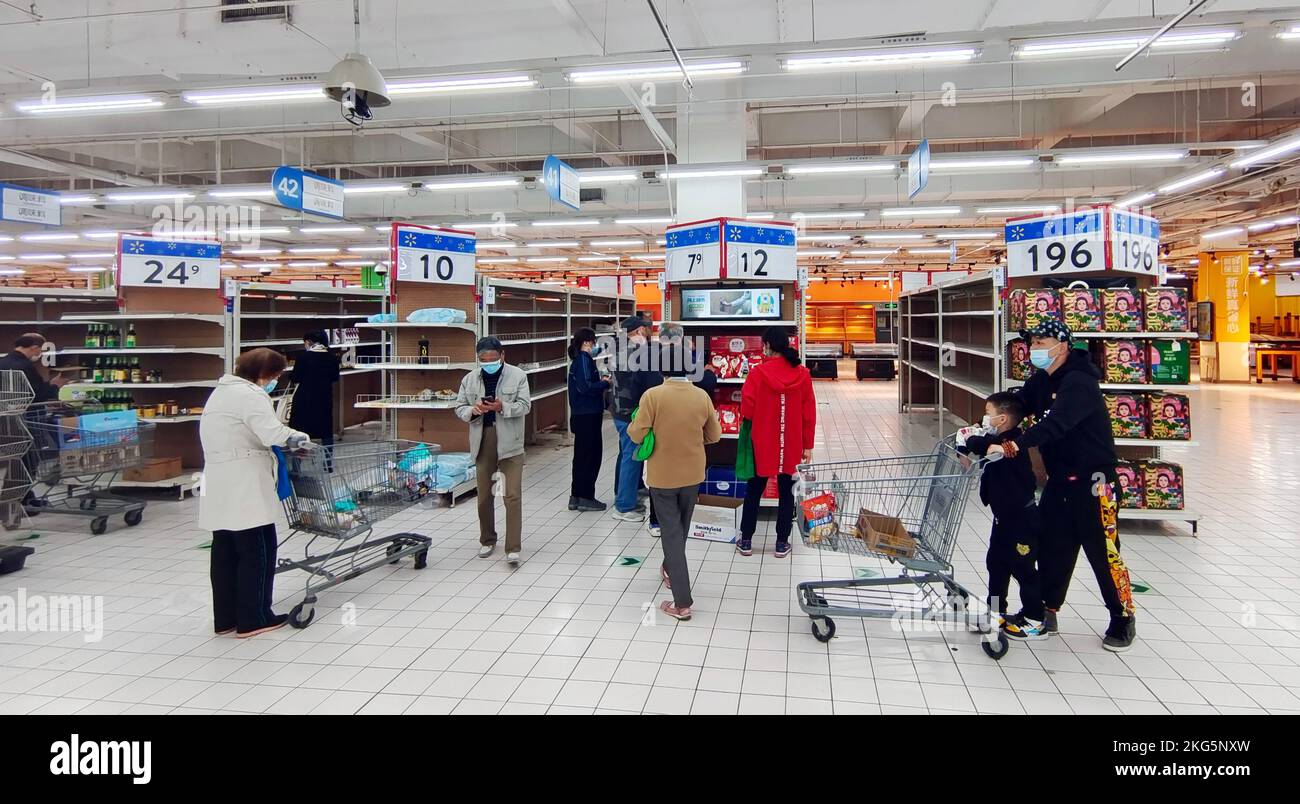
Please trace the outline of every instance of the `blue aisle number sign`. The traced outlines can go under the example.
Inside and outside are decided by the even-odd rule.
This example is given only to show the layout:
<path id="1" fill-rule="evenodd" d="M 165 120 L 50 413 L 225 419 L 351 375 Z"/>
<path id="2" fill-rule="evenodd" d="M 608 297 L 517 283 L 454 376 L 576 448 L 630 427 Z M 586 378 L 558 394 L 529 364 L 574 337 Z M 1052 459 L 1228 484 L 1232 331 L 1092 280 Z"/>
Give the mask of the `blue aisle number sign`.
<path id="1" fill-rule="evenodd" d="M 290 166 L 281 166 L 273 173 L 272 186 L 277 202 L 287 208 L 338 219 L 344 218 L 344 186 L 342 182 L 331 179 Z"/>
<path id="2" fill-rule="evenodd" d="M 424 282 L 438 284 L 473 285 L 475 281 L 476 239 L 474 234 L 439 229 L 398 225 L 395 232 L 395 259 L 397 267 L 396 278 L 400 281 Z"/>

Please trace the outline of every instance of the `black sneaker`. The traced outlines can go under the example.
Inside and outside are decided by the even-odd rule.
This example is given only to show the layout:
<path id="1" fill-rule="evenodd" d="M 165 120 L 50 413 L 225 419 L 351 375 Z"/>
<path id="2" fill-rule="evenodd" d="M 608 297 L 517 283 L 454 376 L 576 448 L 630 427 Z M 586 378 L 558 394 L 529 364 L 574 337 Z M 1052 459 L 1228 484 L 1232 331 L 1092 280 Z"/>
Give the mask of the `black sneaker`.
<path id="1" fill-rule="evenodd" d="M 1133 617 L 1112 619 L 1103 639 L 1103 648 L 1109 651 L 1119 653 L 1126 652 L 1131 648 L 1136 636 L 1136 629 Z"/>
<path id="2" fill-rule="evenodd" d="M 607 505 L 597 500 L 589 498 L 575 498 L 577 502 L 571 502 L 570 506 L 570 510 L 587 511 L 603 511 L 607 510 Z"/>
<path id="3" fill-rule="evenodd" d="M 1058 633 L 1057 611 L 1049 609 L 1045 611 L 1045 615 L 1043 621 L 1043 630 L 1048 634 L 1054 634 Z"/>
<path id="4" fill-rule="evenodd" d="M 568 510 L 573 511 L 579 510 L 579 498 L 575 496 L 570 496 L 568 503 Z"/>

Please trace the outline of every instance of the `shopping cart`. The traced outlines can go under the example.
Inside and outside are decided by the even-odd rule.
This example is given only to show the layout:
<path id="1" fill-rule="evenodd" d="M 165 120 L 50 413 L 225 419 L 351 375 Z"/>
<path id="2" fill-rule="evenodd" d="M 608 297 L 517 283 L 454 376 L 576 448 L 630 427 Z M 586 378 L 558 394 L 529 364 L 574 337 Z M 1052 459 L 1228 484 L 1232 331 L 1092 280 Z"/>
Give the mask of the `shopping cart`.
<path id="1" fill-rule="evenodd" d="M 22 419 L 34 397 L 34 393 L 24 374 L 15 370 L 0 370 L 0 519 L 7 528 L 17 527 L 21 522 L 23 513 L 22 502 L 31 485 L 30 467 L 31 461 L 27 456 L 31 446 L 32 438 Z"/>
<path id="2" fill-rule="evenodd" d="M 88 400 L 79 402 L 47 402 L 29 407 L 24 421 L 32 437 L 32 449 L 25 458 L 34 480 L 31 495 L 24 501 L 23 510 L 29 515 L 49 513 L 89 517 L 91 534 L 99 535 L 106 532 L 110 517 L 122 515 L 127 526 L 140 525 L 147 503 L 139 499 L 113 494 L 109 490 L 114 479 L 122 470 L 138 466 L 153 453 L 154 424 L 137 418 L 135 410 L 107 411 L 97 402 Z M 10 528 L 18 526 L 12 515 L 5 525 Z"/>
<path id="3" fill-rule="evenodd" d="M 979 464 L 960 454 L 950 441 L 939 442 L 930 454 L 800 465 L 796 498 L 801 501 L 798 520 L 805 546 L 861 556 L 885 557 L 902 569 L 897 575 L 799 583 L 796 589 L 800 609 L 811 617 L 813 636 L 826 643 L 836 634 L 833 616 L 894 619 L 901 629 L 914 630 L 930 627 L 980 631 L 983 650 L 997 660 L 1008 652 L 1008 638 L 993 628 L 988 607 L 954 579 L 951 560 L 966 501 L 980 470 Z"/>
<path id="4" fill-rule="evenodd" d="M 421 502 L 435 487 L 437 446 L 402 440 L 386 440 L 310 448 L 287 456 L 291 495 L 283 501 L 291 532 L 280 545 L 281 549 L 298 532 L 309 535 L 302 560 L 278 559 L 276 573 L 297 569 L 307 572 L 303 600 L 291 609 L 289 623 L 303 629 L 314 619 L 318 593 L 370 571 L 415 555 L 414 569 L 424 569 L 431 537 L 407 532 L 372 538 L 374 525 Z M 314 555 L 312 549 L 319 538 L 327 539 L 328 549 Z"/>

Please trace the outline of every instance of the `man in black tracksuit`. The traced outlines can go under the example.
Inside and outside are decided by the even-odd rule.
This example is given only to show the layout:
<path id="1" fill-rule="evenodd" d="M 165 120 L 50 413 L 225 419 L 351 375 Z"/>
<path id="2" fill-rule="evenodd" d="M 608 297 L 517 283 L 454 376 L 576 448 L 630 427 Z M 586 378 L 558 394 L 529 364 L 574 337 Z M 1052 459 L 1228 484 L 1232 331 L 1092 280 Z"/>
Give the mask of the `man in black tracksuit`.
<path id="1" fill-rule="evenodd" d="M 1115 450 L 1109 415 L 1099 385 L 1101 374 L 1086 352 L 1069 348 L 1072 334 L 1062 323 L 1051 319 L 1020 335 L 1031 345 L 1031 361 L 1038 369 L 1018 392 L 1037 422 L 1002 450 L 1013 458 L 1017 450 L 1039 447 L 1048 478 L 1038 506 L 1044 526 L 1039 560 L 1048 631 L 1056 631 L 1056 613 L 1064 603 L 1080 547 L 1089 561 L 1111 618 L 1102 645 L 1113 653 L 1129 650 L 1136 634 L 1133 603 L 1128 571 L 1121 557 L 1117 523 L 1118 500 Z"/>
<path id="2" fill-rule="evenodd" d="M 627 435 L 627 426 L 645 391 L 664 382 L 662 373 L 651 367 L 649 336 L 649 323 L 637 316 L 631 316 L 620 323 L 627 337 L 626 347 L 620 349 L 613 374 L 613 392 L 611 415 L 619 436 L 619 452 L 615 473 L 615 504 L 612 517 L 626 521 L 642 521 L 645 517 L 645 507 L 638 502 L 638 488 L 642 475 L 642 464 L 633 459 L 637 446 Z"/>

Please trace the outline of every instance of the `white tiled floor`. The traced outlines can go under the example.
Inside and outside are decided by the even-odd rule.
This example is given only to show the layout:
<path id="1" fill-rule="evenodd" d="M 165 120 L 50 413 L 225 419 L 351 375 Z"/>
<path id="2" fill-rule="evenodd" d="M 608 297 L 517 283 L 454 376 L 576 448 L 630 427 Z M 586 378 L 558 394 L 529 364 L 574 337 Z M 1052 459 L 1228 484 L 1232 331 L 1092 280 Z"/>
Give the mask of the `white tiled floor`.
<path id="1" fill-rule="evenodd" d="M 851 577 L 855 565 L 887 570 L 889 565 L 796 546 L 789 560 L 771 558 L 771 522 L 762 522 L 755 557 L 742 559 L 729 546 L 692 541 L 689 554 L 697 604 L 693 622 L 645 621 L 644 607 L 667 597 L 658 580 L 658 544 L 639 526 L 566 510 L 569 452 L 555 445 L 533 448 L 526 471 L 524 565 L 513 572 L 500 558 L 477 560 L 474 500 L 452 509 L 415 509 L 386 524 L 434 537 L 427 570 L 415 571 L 407 561 L 322 593 L 313 625 L 242 641 L 210 634 L 206 543 L 209 535 L 194 528 L 195 502 L 151 501 L 143 526 L 91 537 L 83 520 L 45 516 L 34 521 L 37 553 L 21 573 L 0 577 L 0 593 L 103 595 L 107 614 L 103 641 L 88 644 L 79 633 L 0 633 L 0 712 L 689 713 L 1073 713 L 1300 712 L 1300 531 L 1295 512 L 1300 489 L 1300 387 L 1202 387 L 1193 398 L 1196 447 L 1169 453 L 1186 466 L 1190 505 L 1204 515 L 1198 540 L 1181 524 L 1125 524 L 1123 548 L 1134 578 L 1152 589 L 1137 596 L 1141 640 L 1124 657 L 1103 652 L 1097 636 L 1106 619 L 1088 572 L 1077 575 L 1059 638 L 1029 646 L 1017 643 L 1000 663 L 987 659 L 973 636 L 963 633 L 898 633 L 887 623 L 838 618 L 838 636 L 827 645 L 815 641 L 791 591 L 799 580 Z M 934 419 L 924 414 L 898 415 L 894 383 L 820 381 L 820 460 L 927 451 L 934 438 Z M 967 509 L 954 560 L 957 578 L 981 594 L 988 516 L 975 500 Z M 277 604 L 285 610 L 301 597 L 301 572 L 278 577 Z M 601 492 L 609 500 L 613 430 L 609 425 Z M 620 567 L 620 556 L 644 557 L 640 566 Z M 281 553 L 301 551 L 305 540 L 293 539 Z"/>

